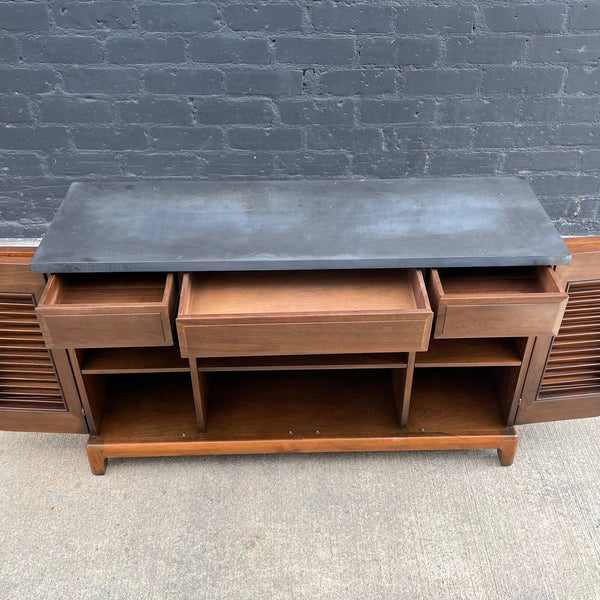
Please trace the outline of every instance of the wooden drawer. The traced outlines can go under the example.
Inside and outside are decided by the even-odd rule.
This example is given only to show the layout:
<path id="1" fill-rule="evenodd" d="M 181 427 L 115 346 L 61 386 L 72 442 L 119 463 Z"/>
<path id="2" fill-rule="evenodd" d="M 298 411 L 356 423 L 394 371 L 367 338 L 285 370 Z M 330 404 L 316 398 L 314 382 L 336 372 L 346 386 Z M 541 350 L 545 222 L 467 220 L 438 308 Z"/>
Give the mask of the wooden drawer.
<path id="1" fill-rule="evenodd" d="M 540 267 L 431 269 L 428 287 L 432 304 L 436 315 L 434 334 L 436 338 L 514 337 L 540 335 L 555 335 L 558 331 L 567 301 L 567 294 L 563 292 L 552 268 Z"/>
<path id="2" fill-rule="evenodd" d="M 432 316 L 421 271 L 403 270 L 297 271 L 237 273 L 194 273 L 184 275 L 177 324 L 182 355 L 196 357 L 295 355 L 407 351 L 426 350 L 431 330 Z"/>
<path id="3" fill-rule="evenodd" d="M 63 274 L 51 276 L 36 310 L 47 346 L 51 348 L 83 348 L 161 346 L 173 344 L 172 327 L 177 298 L 177 288 L 173 274 Z"/>

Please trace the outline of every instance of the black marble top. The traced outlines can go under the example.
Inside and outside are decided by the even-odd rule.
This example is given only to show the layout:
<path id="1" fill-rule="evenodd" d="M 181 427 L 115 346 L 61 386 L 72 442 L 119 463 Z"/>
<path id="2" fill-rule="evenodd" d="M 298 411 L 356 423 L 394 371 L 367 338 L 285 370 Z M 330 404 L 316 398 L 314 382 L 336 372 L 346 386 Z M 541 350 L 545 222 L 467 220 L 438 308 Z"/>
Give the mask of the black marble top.
<path id="1" fill-rule="evenodd" d="M 73 183 L 31 262 L 35 272 L 102 272 L 255 270 L 410 267 L 491 266 L 562 264 L 570 262 L 569 252 L 527 182 L 513 177 L 319 181 L 145 181 L 126 183 Z"/>

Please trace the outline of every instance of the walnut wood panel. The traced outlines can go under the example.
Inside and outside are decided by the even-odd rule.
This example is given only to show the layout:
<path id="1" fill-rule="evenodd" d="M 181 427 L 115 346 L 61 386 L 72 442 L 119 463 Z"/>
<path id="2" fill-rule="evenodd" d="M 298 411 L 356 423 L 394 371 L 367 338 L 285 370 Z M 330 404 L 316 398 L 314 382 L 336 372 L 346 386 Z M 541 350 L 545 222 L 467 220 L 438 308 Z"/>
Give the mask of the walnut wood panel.
<path id="1" fill-rule="evenodd" d="M 506 337 L 526 337 L 535 335 L 554 334 L 558 331 L 568 297 L 561 288 L 551 268 L 547 267 L 511 269 L 432 269 L 429 280 L 430 295 L 436 316 L 434 334 L 435 338 Z"/>
<path id="2" fill-rule="evenodd" d="M 408 363 L 407 355 L 403 353 L 373 353 L 371 354 L 342 354 L 324 355 L 257 357 L 233 357 L 203 358 L 196 361 L 197 366 L 200 371 L 211 372 L 260 371 L 287 370 L 337 370 L 360 369 L 399 369 L 407 367 Z"/>
<path id="3" fill-rule="evenodd" d="M 82 406 L 85 412 L 90 433 L 94 434 L 99 431 L 103 416 L 107 397 L 107 377 L 103 375 L 93 375 L 85 374 L 81 371 L 85 355 L 85 351 L 81 349 L 71 349 L 67 351 L 72 367 Z"/>
<path id="4" fill-rule="evenodd" d="M 522 394 L 522 404 L 517 415 L 517 423 L 527 423 L 596 416 L 600 416 L 600 237 L 565 240 L 572 254 L 572 264 L 558 267 L 556 271 L 557 278 L 565 288 L 569 298 L 560 329 L 557 336 L 541 336 L 536 341 L 529 371 Z"/>
<path id="5" fill-rule="evenodd" d="M 189 372 L 189 361 L 182 358 L 178 348 L 173 346 L 164 347 L 122 348 L 103 348 L 86 350 L 81 368 L 81 372 L 85 374 L 113 374 L 175 372 Z"/>
<path id="6" fill-rule="evenodd" d="M 135 274 L 87 275 L 52 275 L 36 310 L 48 348 L 80 348 L 160 346 L 173 344 L 172 327 L 177 295 L 176 283 L 173 274 Z"/>
<path id="7" fill-rule="evenodd" d="M 457 367 L 480 366 L 521 366 L 522 358 L 519 353 L 514 338 L 485 338 L 479 339 L 469 338 L 467 339 L 435 339 L 431 340 L 428 351 L 416 353 L 416 367 Z"/>
<path id="8" fill-rule="evenodd" d="M 206 357 L 330 354 L 343 353 L 398 352 L 427 349 L 432 317 L 421 272 L 414 270 L 376 270 L 370 271 L 294 272 L 186 274 L 183 281 L 177 326 L 183 356 Z"/>
<path id="9" fill-rule="evenodd" d="M 7 249 L 0 253 L 0 428 L 4 430 L 82 433 L 87 430 L 69 362 L 64 352 L 50 352 L 46 347 L 35 312 L 36 300 L 41 297 L 45 283 L 43 275 L 30 273 L 29 262 L 33 253 L 32 249 Z"/>
<path id="10" fill-rule="evenodd" d="M 502 464 L 511 464 L 519 437 L 513 427 L 505 427 L 487 369 L 442 369 L 434 373 L 427 371 L 416 372 L 407 429 L 400 429 L 389 371 L 297 372 L 214 374 L 206 432 L 198 433 L 191 384 L 188 377 L 176 374 L 128 378 L 124 385 L 112 388 L 99 435 L 90 437 L 87 450 L 93 472 L 99 475 L 105 471 L 107 458 L 129 456 L 169 456 L 203 454 L 227 454 L 299 452 L 425 450 L 487 448 L 498 448 Z"/>

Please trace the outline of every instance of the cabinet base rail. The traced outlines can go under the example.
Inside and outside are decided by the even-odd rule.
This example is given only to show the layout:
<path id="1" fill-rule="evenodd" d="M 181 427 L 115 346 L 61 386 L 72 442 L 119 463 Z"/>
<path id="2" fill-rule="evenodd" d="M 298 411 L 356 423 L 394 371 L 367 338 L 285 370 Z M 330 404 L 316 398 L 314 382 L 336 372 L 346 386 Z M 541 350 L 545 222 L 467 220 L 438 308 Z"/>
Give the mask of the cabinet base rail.
<path id="1" fill-rule="evenodd" d="M 515 427 L 509 427 L 504 435 L 461 435 L 409 434 L 385 438 L 345 438 L 254 440 L 201 441 L 198 440 L 162 442 L 137 441 L 125 442 L 104 442 L 97 436 L 90 436 L 86 449 L 91 470 L 94 475 L 104 475 L 108 458 L 165 457 L 205 455 L 297 453 L 352 452 L 445 450 L 496 449 L 501 465 L 509 466 L 513 463 L 520 437 Z"/>

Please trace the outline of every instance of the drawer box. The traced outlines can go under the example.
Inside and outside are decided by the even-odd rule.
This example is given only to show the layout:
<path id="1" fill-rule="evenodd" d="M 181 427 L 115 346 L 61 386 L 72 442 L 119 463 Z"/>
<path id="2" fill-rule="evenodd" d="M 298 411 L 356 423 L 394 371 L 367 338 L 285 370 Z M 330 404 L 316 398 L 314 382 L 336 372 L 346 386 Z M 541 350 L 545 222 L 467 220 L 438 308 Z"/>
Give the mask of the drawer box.
<path id="1" fill-rule="evenodd" d="M 164 346 L 173 344 L 172 326 L 177 299 L 177 288 L 173 274 L 57 274 L 51 276 L 36 310 L 47 346 L 51 348 L 82 348 Z"/>
<path id="2" fill-rule="evenodd" d="M 552 268 L 540 267 L 436 269 L 431 270 L 428 288 L 435 315 L 434 338 L 514 337 L 557 334 L 565 308 L 568 296 L 562 291 Z"/>
<path id="3" fill-rule="evenodd" d="M 177 325 L 182 355 L 192 357 L 262 356 L 416 351 L 427 349 L 431 328 L 432 316 L 421 271 L 408 269 L 400 270 L 298 271 L 235 273 L 194 273 L 184 275 Z"/>

